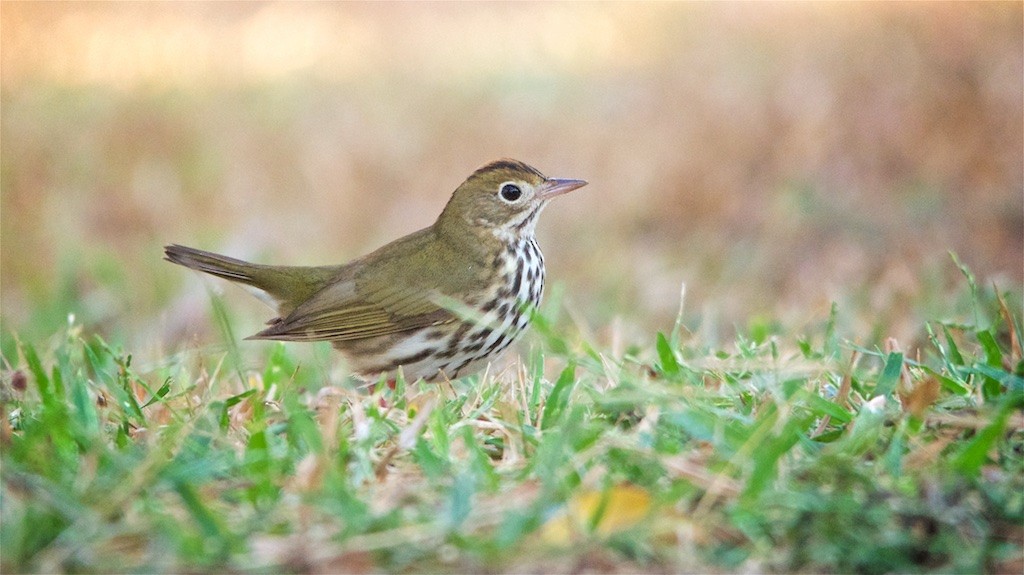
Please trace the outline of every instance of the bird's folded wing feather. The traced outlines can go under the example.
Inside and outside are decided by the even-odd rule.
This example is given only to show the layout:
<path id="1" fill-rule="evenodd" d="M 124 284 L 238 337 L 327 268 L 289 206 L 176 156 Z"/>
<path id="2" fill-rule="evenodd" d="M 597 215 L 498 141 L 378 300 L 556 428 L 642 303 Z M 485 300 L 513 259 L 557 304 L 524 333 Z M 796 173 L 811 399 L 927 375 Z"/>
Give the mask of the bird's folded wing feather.
<path id="1" fill-rule="evenodd" d="M 293 341 L 348 341 L 386 335 L 453 321 L 457 318 L 449 311 L 433 301 L 430 293 L 420 289 L 397 286 L 388 286 L 383 289 L 356 297 L 350 285 L 336 284 L 326 288 L 298 307 L 293 312 L 251 338 Z"/>
<path id="2" fill-rule="evenodd" d="M 453 305 L 456 300 L 448 294 L 461 292 L 480 281 L 477 270 L 483 269 L 483 263 L 466 259 L 471 256 L 464 249 L 438 244 L 432 230 L 427 228 L 377 250 L 344 268 L 335 280 L 253 338 L 298 341 L 350 341 L 392 334 L 425 327 L 459 321 L 464 318 Z M 443 282 L 431 281 L 431 264 L 439 262 L 447 271 Z M 422 256 L 425 250 L 433 247 L 433 259 Z M 439 291 L 439 282 L 446 288 Z"/>

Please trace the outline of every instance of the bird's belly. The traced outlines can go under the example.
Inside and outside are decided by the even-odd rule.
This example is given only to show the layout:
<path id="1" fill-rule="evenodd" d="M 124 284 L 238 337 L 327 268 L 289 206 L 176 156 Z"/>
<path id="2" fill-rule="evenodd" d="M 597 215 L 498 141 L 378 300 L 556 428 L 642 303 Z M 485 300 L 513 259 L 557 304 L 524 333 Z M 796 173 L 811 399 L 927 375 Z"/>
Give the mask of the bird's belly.
<path id="1" fill-rule="evenodd" d="M 356 341 L 335 342 L 335 346 L 346 358 L 352 371 L 367 380 L 373 380 L 386 373 L 391 377 L 401 367 L 404 379 L 410 382 L 420 379 L 430 382 L 452 379 L 475 372 L 500 356 L 524 332 L 528 322 L 527 314 L 518 314 L 515 318 L 504 321 L 496 328 L 489 324 L 470 322 L 460 322 L 408 332 Z"/>
<path id="2" fill-rule="evenodd" d="M 476 301 L 463 303 L 479 312 L 472 318 L 465 317 L 445 323 L 388 335 L 352 341 L 340 341 L 333 344 L 348 358 L 352 371 L 367 379 L 374 379 L 385 373 L 391 374 L 401 367 L 405 381 L 437 381 L 473 373 L 495 359 L 520 337 L 527 327 L 532 310 L 540 303 L 545 275 L 543 257 L 532 239 L 515 249 L 515 255 L 498 274 L 500 278 L 484 296 Z"/>

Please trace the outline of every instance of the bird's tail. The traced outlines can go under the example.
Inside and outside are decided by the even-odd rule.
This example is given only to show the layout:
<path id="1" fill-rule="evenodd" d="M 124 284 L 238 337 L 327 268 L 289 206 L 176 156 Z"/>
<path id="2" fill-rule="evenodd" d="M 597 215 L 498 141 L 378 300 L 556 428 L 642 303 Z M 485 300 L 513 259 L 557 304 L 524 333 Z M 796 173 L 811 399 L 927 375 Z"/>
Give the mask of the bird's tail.
<path id="1" fill-rule="evenodd" d="M 319 266 L 315 267 L 281 266 L 255 264 L 218 254 L 174 244 L 165 247 L 165 260 L 253 288 L 248 291 L 275 309 L 283 317 L 332 281 L 338 273 L 342 271 L 343 266 Z"/>
<path id="2" fill-rule="evenodd" d="M 256 284 L 256 274 L 261 266 L 214 253 L 175 244 L 165 246 L 165 260 L 235 282 L 238 282 L 264 289 Z"/>

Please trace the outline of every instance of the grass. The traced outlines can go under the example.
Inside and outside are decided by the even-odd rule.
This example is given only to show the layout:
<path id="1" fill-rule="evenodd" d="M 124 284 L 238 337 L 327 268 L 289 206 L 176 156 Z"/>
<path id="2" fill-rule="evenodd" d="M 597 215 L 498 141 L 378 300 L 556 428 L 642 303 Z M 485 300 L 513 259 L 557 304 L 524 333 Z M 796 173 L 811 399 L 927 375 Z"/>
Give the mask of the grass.
<path id="1" fill-rule="evenodd" d="M 231 335 L 231 314 L 214 298 L 226 348 L 182 348 L 146 366 L 134 365 L 131 351 L 108 343 L 72 321 L 48 339 L 24 340 L 5 332 L 2 380 L 0 566 L 4 572 L 173 572 L 568 571 L 1019 572 L 1024 560 L 1024 374 L 1020 309 L 1019 296 L 979 286 L 964 268 L 971 309 L 961 317 L 926 323 L 927 343 L 918 350 L 903 349 L 896 340 L 862 348 L 860 335 L 841 333 L 836 310 L 806 334 L 760 320 L 723 348 L 711 348 L 683 326 L 617 352 L 573 334 L 557 296 L 538 315 L 526 357 L 504 369 L 436 386 L 400 381 L 396 389 L 357 390 L 332 366 L 338 361 L 324 345 L 303 357 L 293 345 L 257 346 L 263 355 L 251 359 Z"/>

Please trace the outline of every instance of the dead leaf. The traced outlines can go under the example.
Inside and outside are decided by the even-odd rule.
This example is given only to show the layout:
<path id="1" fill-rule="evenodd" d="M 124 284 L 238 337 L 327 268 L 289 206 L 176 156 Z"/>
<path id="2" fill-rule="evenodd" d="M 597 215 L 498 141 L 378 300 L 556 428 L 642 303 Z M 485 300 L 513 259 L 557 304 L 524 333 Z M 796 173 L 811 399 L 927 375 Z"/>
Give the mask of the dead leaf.
<path id="1" fill-rule="evenodd" d="M 901 394 L 900 399 L 906 410 L 910 412 L 914 417 L 920 418 L 923 414 L 939 397 L 940 385 L 937 379 L 933 377 L 928 377 L 917 384 L 905 395 Z"/>
<path id="2" fill-rule="evenodd" d="M 541 530 L 541 536 L 546 542 L 556 545 L 568 545 L 580 539 L 584 534 L 591 533 L 602 538 L 633 528 L 648 516 L 651 508 L 651 498 L 649 492 L 639 487 L 628 484 L 621 484 L 603 491 L 588 489 L 583 489 L 570 500 L 565 509 L 547 522 Z"/>

